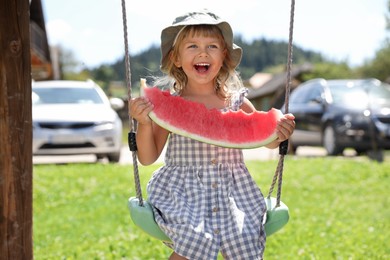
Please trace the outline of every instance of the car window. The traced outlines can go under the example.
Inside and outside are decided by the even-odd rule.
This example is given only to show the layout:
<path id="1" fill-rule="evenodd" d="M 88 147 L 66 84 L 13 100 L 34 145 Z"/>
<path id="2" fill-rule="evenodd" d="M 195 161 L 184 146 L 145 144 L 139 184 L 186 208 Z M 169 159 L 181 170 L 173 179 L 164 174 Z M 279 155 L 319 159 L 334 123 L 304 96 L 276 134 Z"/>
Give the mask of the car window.
<path id="1" fill-rule="evenodd" d="M 292 92 L 290 100 L 291 100 L 291 103 L 300 104 L 307 104 L 312 102 L 316 100 L 318 101 L 321 100 L 322 94 L 322 86 L 315 84 L 307 84 L 309 85 L 304 85 L 298 88 Z"/>
<path id="2" fill-rule="evenodd" d="M 102 104 L 103 101 L 95 89 L 89 88 L 41 88 L 37 87 L 33 89 L 33 105 L 44 104 Z"/>
<path id="3" fill-rule="evenodd" d="M 364 89 L 360 87 L 355 85 L 350 84 L 349 85 L 347 81 L 346 83 L 341 83 L 333 84 L 329 85 L 329 87 L 331 92 L 333 103 L 337 105 L 340 105 L 348 107 L 365 107 L 367 106 L 368 98 L 367 94 Z"/>
<path id="4" fill-rule="evenodd" d="M 374 105 L 390 107 L 390 85 L 386 84 L 374 84 L 368 88 L 368 92 L 370 99 L 370 103 Z"/>
<path id="5" fill-rule="evenodd" d="M 290 102 L 294 104 L 301 104 L 305 103 L 306 97 L 308 92 L 311 85 L 304 85 L 298 88 L 293 91 L 290 98 Z"/>
<path id="6" fill-rule="evenodd" d="M 322 86 L 316 84 L 314 85 L 313 85 L 311 89 L 307 93 L 305 103 L 317 102 L 321 101 L 322 97 Z"/>
<path id="7" fill-rule="evenodd" d="M 390 101 L 390 87 L 385 84 L 374 84 L 370 82 L 359 82 L 355 83 L 347 82 L 341 82 L 343 83 L 332 84 L 329 86 L 330 88 L 333 101 L 334 104 L 338 104 L 349 107 L 366 107 L 370 104 L 376 106 L 380 106 L 389 105 Z"/>

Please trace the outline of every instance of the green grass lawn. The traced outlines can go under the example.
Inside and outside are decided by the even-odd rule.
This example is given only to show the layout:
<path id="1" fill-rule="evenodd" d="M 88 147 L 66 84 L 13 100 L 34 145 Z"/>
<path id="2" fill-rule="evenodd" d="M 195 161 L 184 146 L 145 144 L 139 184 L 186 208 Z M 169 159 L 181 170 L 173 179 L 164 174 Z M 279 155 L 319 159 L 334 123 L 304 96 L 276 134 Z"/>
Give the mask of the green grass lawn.
<path id="1" fill-rule="evenodd" d="M 268 238 L 265 259 L 390 259 L 390 202 L 389 198 L 390 162 L 378 163 L 362 158 L 301 158 L 287 157 L 285 161 L 282 199 L 290 208 L 290 221 L 282 230 Z M 34 256 L 36 260 L 49 259 L 167 259 L 171 251 L 160 242 L 148 236 L 132 224 L 127 207 L 128 198 L 135 195 L 132 168 L 128 166 L 109 164 L 69 164 L 67 165 L 35 165 L 33 181 L 34 193 L 34 237 Z M 278 161 L 267 161 L 263 162 L 249 161 L 248 168 L 266 195 Z M 151 173 L 160 165 L 139 168 L 144 189 Z"/>

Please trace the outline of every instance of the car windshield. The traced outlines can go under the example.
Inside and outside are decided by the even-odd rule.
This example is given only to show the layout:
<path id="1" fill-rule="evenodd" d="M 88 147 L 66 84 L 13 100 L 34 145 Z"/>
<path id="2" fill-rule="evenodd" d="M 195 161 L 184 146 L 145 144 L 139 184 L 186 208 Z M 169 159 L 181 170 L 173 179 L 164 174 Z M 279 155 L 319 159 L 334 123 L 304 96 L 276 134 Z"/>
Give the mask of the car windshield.
<path id="1" fill-rule="evenodd" d="M 44 88 L 34 87 L 32 93 L 33 105 L 48 104 L 103 104 L 103 101 L 95 89 L 91 88 Z"/>
<path id="2" fill-rule="evenodd" d="M 333 103 L 350 107 L 390 107 L 390 85 L 376 82 L 361 81 L 363 82 L 353 83 L 350 82 L 346 83 L 340 83 L 330 84 L 329 88 L 331 92 Z"/>

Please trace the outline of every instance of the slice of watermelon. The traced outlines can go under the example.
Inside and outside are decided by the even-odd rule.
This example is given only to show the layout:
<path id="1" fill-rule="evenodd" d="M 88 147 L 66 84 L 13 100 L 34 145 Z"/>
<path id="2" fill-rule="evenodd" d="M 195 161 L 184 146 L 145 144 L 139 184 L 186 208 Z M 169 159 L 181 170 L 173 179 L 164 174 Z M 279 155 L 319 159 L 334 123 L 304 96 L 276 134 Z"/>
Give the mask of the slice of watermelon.
<path id="1" fill-rule="evenodd" d="M 258 111 L 251 113 L 246 113 L 241 110 L 224 112 L 217 109 L 208 109 L 203 104 L 183 99 L 182 97 L 172 95 L 167 91 L 163 91 L 156 87 L 147 87 L 143 89 L 145 95 L 155 107 L 149 115 L 153 121 L 162 127 L 174 133 L 182 135 L 196 140 L 215 145 L 234 148 L 255 148 L 268 144 L 277 138 L 276 131 L 277 121 L 283 115 L 279 110 L 273 109 L 267 112 Z"/>

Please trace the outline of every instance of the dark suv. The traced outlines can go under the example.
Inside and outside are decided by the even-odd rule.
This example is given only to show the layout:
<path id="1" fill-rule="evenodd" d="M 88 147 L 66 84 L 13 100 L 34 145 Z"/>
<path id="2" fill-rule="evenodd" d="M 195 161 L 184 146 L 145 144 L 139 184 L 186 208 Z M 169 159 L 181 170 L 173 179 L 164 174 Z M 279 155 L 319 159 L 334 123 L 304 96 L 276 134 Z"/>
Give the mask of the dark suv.
<path id="1" fill-rule="evenodd" d="M 315 79 L 306 82 L 297 87 L 291 94 L 289 105 L 289 111 L 295 115 L 296 119 L 296 129 L 290 140 L 291 148 L 295 151 L 298 146 L 323 146 L 329 155 L 334 155 L 341 154 L 345 148 L 354 148 L 358 154 L 371 150 L 386 149 L 390 149 L 390 85 L 375 79 L 357 79 L 335 80 Z"/>

